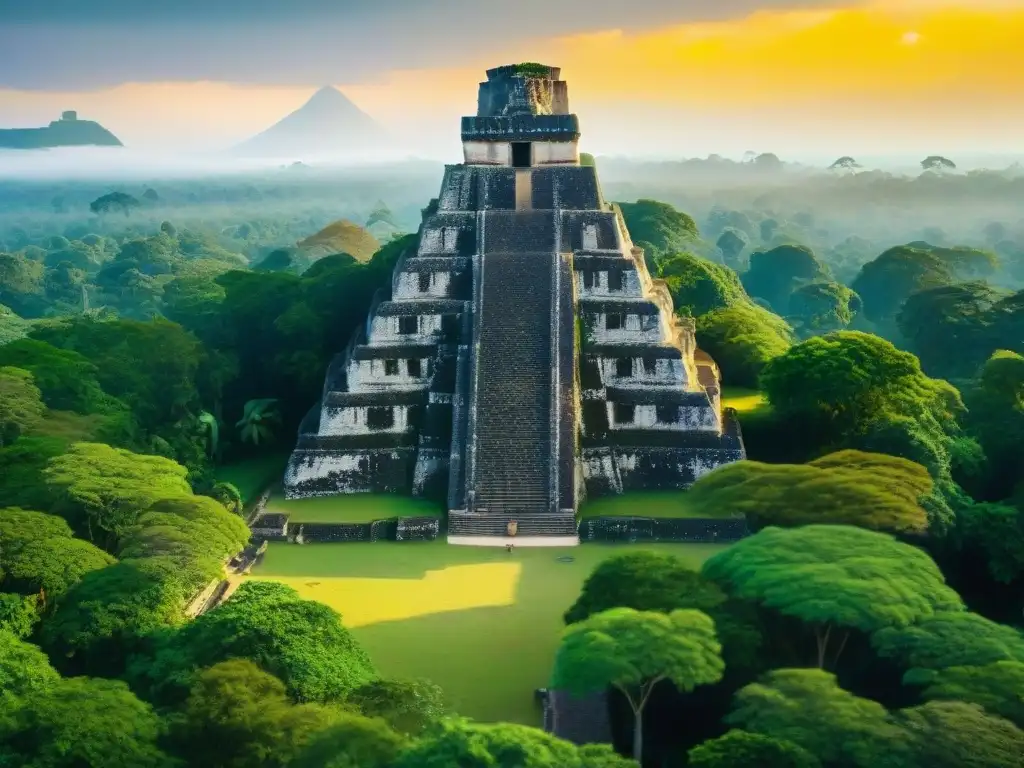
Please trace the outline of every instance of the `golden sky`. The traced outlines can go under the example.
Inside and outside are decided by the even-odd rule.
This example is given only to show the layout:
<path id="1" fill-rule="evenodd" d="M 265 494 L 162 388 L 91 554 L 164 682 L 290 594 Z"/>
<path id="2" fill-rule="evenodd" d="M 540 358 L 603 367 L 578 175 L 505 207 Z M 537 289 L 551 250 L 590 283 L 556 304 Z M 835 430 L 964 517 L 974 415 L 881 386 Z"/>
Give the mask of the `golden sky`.
<path id="1" fill-rule="evenodd" d="M 391 71 L 371 83 L 338 84 L 357 104 L 398 133 L 412 114 L 423 138 L 457 141 L 457 116 L 474 111 L 477 84 L 485 68 L 517 60 L 536 60 L 562 67 L 573 109 L 605 151 L 614 151 L 615 138 L 632 129 L 654 141 L 672 141 L 672 133 L 698 135 L 711 152 L 716 135 L 723 141 L 723 154 L 757 138 L 789 139 L 795 146 L 840 144 L 858 141 L 883 153 L 888 145 L 910 146 L 924 131 L 933 143 L 1024 149 L 1024 0 L 937 2 L 933 0 L 904 0 L 859 4 L 849 2 L 831 9 L 764 11 L 739 19 L 664 27 L 629 34 L 613 30 L 535 41 L 496 51 L 486 60 L 459 62 L 458 67 Z M 222 147 L 263 128 L 302 103 L 314 89 L 238 86 L 222 83 L 127 84 L 105 91 L 69 94 L 0 91 L 0 125 L 40 123 L 68 107 L 104 123 L 128 144 Z"/>

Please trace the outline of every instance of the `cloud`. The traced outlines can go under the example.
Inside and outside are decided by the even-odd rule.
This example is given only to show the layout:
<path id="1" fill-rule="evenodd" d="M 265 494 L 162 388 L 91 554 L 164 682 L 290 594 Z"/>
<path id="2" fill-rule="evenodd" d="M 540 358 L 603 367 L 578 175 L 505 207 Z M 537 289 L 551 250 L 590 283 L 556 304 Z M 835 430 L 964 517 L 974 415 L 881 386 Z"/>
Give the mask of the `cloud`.
<path id="1" fill-rule="evenodd" d="M 202 80 L 275 85 L 318 85 L 327 82 L 371 82 L 384 70 L 453 66 L 514 50 L 527 41 L 609 29 L 632 31 L 661 25 L 734 18 L 768 8 L 808 8 L 829 6 L 831 0 L 518 0 L 514 3 L 479 0 L 182 0 L 171 3 L 131 0 L 0 0 L 0 88 L 27 90 L 84 90 L 110 87 L 127 82 L 186 81 Z"/>

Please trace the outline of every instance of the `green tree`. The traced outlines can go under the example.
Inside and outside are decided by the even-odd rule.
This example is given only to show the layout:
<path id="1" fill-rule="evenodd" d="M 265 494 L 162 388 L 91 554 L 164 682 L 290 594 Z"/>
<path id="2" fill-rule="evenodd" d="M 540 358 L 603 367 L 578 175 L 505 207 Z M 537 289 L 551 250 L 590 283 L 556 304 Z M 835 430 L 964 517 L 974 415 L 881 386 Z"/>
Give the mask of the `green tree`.
<path id="1" fill-rule="evenodd" d="M 38 599 L 35 595 L 26 596 L 12 593 L 0 592 L 0 632 L 7 632 L 21 639 L 29 638 L 33 633 L 40 618 L 39 612 Z"/>
<path id="2" fill-rule="evenodd" d="M 135 697 L 122 681 L 73 677 L 35 692 L 8 717 L 0 719 L 0 763 L 36 768 L 107 768 L 112 765 L 130 768 L 169 768 L 173 762 L 156 746 L 163 727 L 160 720 L 148 705 Z"/>
<path id="3" fill-rule="evenodd" d="M 312 704 L 294 705 L 288 700 L 283 683 L 248 660 L 234 659 L 217 664 L 199 673 L 168 741 L 190 765 L 229 766 L 236 768 L 273 768 L 290 765 L 314 735 L 338 719 L 339 713 L 320 705 Z"/>
<path id="4" fill-rule="evenodd" d="M 963 610 L 959 596 L 945 584 L 938 567 L 925 552 L 880 533 L 843 525 L 809 525 L 798 528 L 766 528 L 706 560 L 701 573 L 719 584 L 731 595 L 752 601 L 762 607 L 799 620 L 813 632 L 816 648 L 815 663 L 825 669 L 832 651 L 832 665 L 839 658 L 852 630 L 870 634 L 889 627 L 903 627 L 939 612 Z"/>
<path id="5" fill-rule="evenodd" d="M 828 167 L 831 170 L 855 170 L 864 167 L 856 161 L 852 156 L 843 156 L 838 159 Z"/>
<path id="6" fill-rule="evenodd" d="M 222 577 L 224 572 L 223 565 L 226 560 L 243 549 L 249 539 L 250 532 L 245 522 L 214 499 L 204 496 L 185 496 L 159 501 L 141 515 L 136 524 L 125 531 L 119 542 L 118 555 L 123 558 L 132 558 L 160 556 L 174 558 L 179 564 L 182 579 L 191 589 L 198 591 L 212 579 Z"/>
<path id="7" fill-rule="evenodd" d="M 965 411 L 959 393 L 945 381 L 929 379 L 921 370 L 918 359 L 876 336 L 860 332 L 844 331 L 809 338 L 767 363 L 760 381 L 777 416 L 790 421 L 815 436 L 825 446 L 852 448 L 903 456 L 927 467 L 935 479 L 950 485 L 951 439 L 960 435 L 957 417 Z"/>
<path id="8" fill-rule="evenodd" d="M 955 278 L 945 262 L 929 250 L 904 245 L 888 249 L 871 262 L 865 263 L 850 287 L 862 298 L 865 316 L 877 324 L 893 320 L 909 296 L 915 293 L 953 283 Z"/>
<path id="9" fill-rule="evenodd" d="M 151 276 L 172 274 L 177 260 L 176 253 L 178 242 L 166 234 L 162 233 L 155 236 L 130 240 L 123 244 L 116 258 L 116 262 L 131 262 L 135 268 L 145 275 Z"/>
<path id="10" fill-rule="evenodd" d="M 748 300 L 737 275 L 729 268 L 685 252 L 665 255 L 660 262 L 660 277 L 665 280 L 673 299 L 675 309 L 679 314 L 697 317 L 713 310 L 735 305 Z"/>
<path id="11" fill-rule="evenodd" d="M 96 378 L 97 367 L 76 352 L 60 349 L 48 344 L 30 339 L 21 339 L 0 347 L 0 366 L 13 366 L 30 371 L 46 405 L 52 409 L 70 410 L 85 414 L 95 412 L 105 398 Z"/>
<path id="12" fill-rule="evenodd" d="M 884 707 L 872 700 L 859 697 L 839 687 L 834 675 L 819 669 L 780 669 L 769 672 L 762 681 L 745 686 L 735 696 L 733 710 L 726 719 L 727 724 L 755 733 L 792 743 L 813 755 L 825 765 L 864 768 L 885 765 L 902 765 L 897 756 L 905 753 L 904 736 L 900 728 L 891 723 Z"/>
<path id="13" fill-rule="evenodd" d="M 793 340 L 793 330 L 782 318 L 759 306 L 747 302 L 713 311 L 698 317 L 696 326 L 698 347 L 709 353 L 721 368 L 723 379 L 731 385 L 756 388 L 761 371 L 770 360 L 784 353 L 791 347 Z"/>
<path id="14" fill-rule="evenodd" d="M 933 155 L 927 157 L 921 161 L 921 167 L 926 171 L 936 171 L 953 170 L 957 167 L 952 161 L 942 156 Z"/>
<path id="15" fill-rule="evenodd" d="M 44 315 L 46 308 L 44 289 L 45 266 L 20 254 L 0 253 L 0 303 L 11 309 L 15 314 L 25 318 L 36 318 Z"/>
<path id="16" fill-rule="evenodd" d="M 272 398 L 247 401 L 244 407 L 243 415 L 236 425 L 240 430 L 240 436 L 243 442 L 249 442 L 258 445 L 271 439 L 273 435 L 273 428 L 280 422 L 280 415 L 277 409 L 277 400 Z"/>
<path id="17" fill-rule="evenodd" d="M 976 503 L 964 507 L 957 512 L 957 531 L 961 554 L 979 555 L 991 577 L 1002 584 L 1012 584 L 1024 575 L 1024 511 L 1008 504 Z"/>
<path id="18" fill-rule="evenodd" d="M 921 500 L 933 493 L 933 481 L 924 467 L 902 458 L 850 450 L 833 453 L 804 465 L 774 464 L 744 461 L 723 466 L 700 478 L 687 492 L 688 506 L 709 516 L 722 509 L 744 514 L 754 530 L 769 526 L 791 527 L 815 523 L 853 525 L 873 530 L 895 533 L 922 533 L 928 528 L 928 517 Z"/>
<path id="19" fill-rule="evenodd" d="M 765 735 L 738 730 L 730 730 L 724 736 L 707 741 L 689 751 L 687 764 L 691 768 L 750 768 L 754 766 L 771 766 L 771 768 L 819 768 L 820 762 L 811 753 L 791 742 Z"/>
<path id="20" fill-rule="evenodd" d="M 198 395 L 195 382 L 202 357 L 202 346 L 196 338 L 178 325 L 165 320 L 146 321 L 97 319 L 89 316 L 79 316 L 72 318 L 63 318 L 50 325 L 34 327 L 31 337 L 61 348 L 76 351 L 96 366 L 98 380 L 103 391 L 127 404 L 147 432 L 156 432 L 167 437 L 173 435 L 178 424 L 191 423 L 198 408 Z"/>
<path id="21" fill-rule="evenodd" d="M 1015 628 L 994 622 L 974 613 L 955 611 L 936 613 L 909 625 L 884 628 L 874 633 L 871 639 L 872 646 L 881 657 L 891 659 L 905 670 L 904 683 L 913 685 L 926 684 L 934 680 L 936 672 L 956 667 L 982 667 L 1002 661 L 1024 662 L 1024 636 Z"/>
<path id="22" fill-rule="evenodd" d="M 284 682 L 292 698 L 301 702 L 341 701 L 352 691 L 376 677 L 370 659 L 342 623 L 338 614 L 326 605 L 301 599 L 291 587 L 271 582 L 251 581 L 242 584 L 225 603 L 197 618 L 177 631 L 166 633 L 156 639 L 156 649 L 152 657 L 146 655 L 133 659 L 130 670 L 131 679 L 140 690 L 147 690 L 153 698 L 169 702 L 180 698 L 192 684 L 195 670 L 232 658 L 249 659 Z"/>
<path id="23" fill-rule="evenodd" d="M 90 203 L 90 210 L 96 214 L 103 214 L 115 211 L 120 211 L 128 218 L 133 210 L 139 208 L 141 204 L 139 200 L 129 194 L 120 192 L 111 192 L 96 199 Z"/>
<path id="24" fill-rule="evenodd" d="M 641 199 L 634 203 L 619 203 L 618 205 L 628 230 L 634 242 L 648 242 L 660 252 L 685 251 L 688 244 L 699 235 L 697 225 L 690 216 L 677 210 L 669 204 L 649 199 Z"/>
<path id="25" fill-rule="evenodd" d="M 50 664 L 46 656 L 37 646 L 21 640 L 13 633 L 0 628 L 0 712 L 6 714 L 17 701 L 29 698 L 52 688 L 59 683 L 60 677 Z M 0 729 L 4 719 L 0 716 Z"/>
<path id="26" fill-rule="evenodd" d="M 64 519 L 57 516 L 16 507 L 0 508 L 0 571 L 5 567 L 9 558 L 15 554 L 26 544 L 32 542 L 43 542 L 53 539 L 73 537 L 73 532 Z"/>
<path id="27" fill-rule="evenodd" d="M 653 689 L 661 681 L 668 680 L 680 691 L 689 692 L 699 685 L 714 683 L 721 679 L 724 669 L 713 621 L 701 611 L 687 609 L 675 610 L 668 614 L 637 611 L 630 608 L 615 608 L 594 615 L 565 629 L 553 670 L 552 686 L 580 694 L 604 690 L 610 686 L 619 690 L 626 698 L 634 714 L 633 757 L 640 762 L 643 748 L 642 721 L 644 708 Z"/>
<path id="28" fill-rule="evenodd" d="M 31 373 L 21 368 L 9 367 L 0 367 L 0 447 L 11 444 L 23 434 L 39 424 L 45 412 L 45 406 L 42 401 L 41 394 L 35 384 Z"/>
<path id="29" fill-rule="evenodd" d="M 63 597 L 55 612 L 43 626 L 42 643 L 61 668 L 73 673 L 86 673 L 113 676 L 122 672 L 128 655 L 141 647 L 143 640 L 156 630 L 182 622 L 185 602 L 189 597 L 182 582 L 178 563 L 171 558 L 152 557 L 121 561 L 105 568 L 89 572 Z"/>
<path id="30" fill-rule="evenodd" d="M 893 718 L 906 735 L 907 745 L 913 753 L 913 764 L 926 768 L 1019 768 L 1024 750 L 1024 733 L 1007 720 L 988 713 L 975 704 L 949 701 L 932 701 L 920 706 L 899 710 Z"/>
<path id="31" fill-rule="evenodd" d="M 98 534 L 104 534 L 108 548 L 129 527 L 135 523 L 140 513 L 161 499 L 191 495 L 191 489 L 185 479 L 188 470 L 175 462 L 159 456 L 143 455 L 97 443 L 75 443 L 66 453 L 51 460 L 45 474 L 47 483 L 60 500 L 58 510 L 74 523 L 83 523 L 90 540 L 95 541 Z"/>
<path id="32" fill-rule="evenodd" d="M 380 679 L 365 683 L 351 692 L 345 700 L 367 717 L 383 719 L 389 726 L 399 732 L 415 736 L 440 720 L 445 714 L 443 691 L 436 685 L 427 680 Z"/>
<path id="33" fill-rule="evenodd" d="M 624 607 L 636 610 L 666 613 L 683 608 L 696 609 L 708 613 L 726 601 L 726 595 L 718 586 L 690 568 L 683 560 L 671 554 L 641 551 L 613 556 L 601 562 L 587 578 L 576 601 L 564 615 L 565 624 L 581 622 L 593 615 L 612 608 Z"/>
<path id="34" fill-rule="evenodd" d="M 391 768 L 495 768 L 502 766 L 521 768 L 636 768 L 636 764 L 619 757 L 606 745 L 592 745 L 578 747 L 535 728 L 509 723 L 488 724 L 467 722 L 463 720 L 449 720 L 423 738 L 411 743 L 392 764 Z"/>
<path id="35" fill-rule="evenodd" d="M 742 275 L 743 286 L 750 295 L 767 301 L 774 310 L 784 311 L 788 305 L 790 295 L 801 284 L 817 281 L 827 276 L 827 269 L 807 246 L 793 245 L 782 245 L 766 251 L 757 251 L 750 255 L 750 269 Z"/>
<path id="36" fill-rule="evenodd" d="M 862 306 L 859 296 L 842 284 L 834 282 L 815 282 L 798 287 L 789 296 L 787 316 L 790 322 L 806 333 L 839 330 L 849 325 Z"/>
<path id="37" fill-rule="evenodd" d="M 973 375 L 992 351 L 990 342 L 993 308 L 1004 295 L 981 281 L 935 287 L 912 294 L 906 300 L 896 318 L 900 332 L 909 343 L 910 348 L 920 359 L 923 367 L 935 376 L 946 378 L 965 378 Z"/>
<path id="38" fill-rule="evenodd" d="M 294 760 L 287 764 L 292 768 L 391 768 L 398 756 L 408 743 L 407 739 L 387 726 L 385 722 L 377 718 L 371 718 L 348 714 L 337 715 L 332 723 L 312 735 L 307 745 Z"/>
<path id="39" fill-rule="evenodd" d="M 928 700 L 960 701 L 979 705 L 990 713 L 1004 718 L 1012 722 L 1018 727 L 1024 727 L 1024 697 L 1020 696 L 1024 688 L 1024 663 L 1004 660 L 981 666 L 963 666 L 946 668 L 936 673 L 921 694 Z"/>
<path id="40" fill-rule="evenodd" d="M 0 449 L 0 497 L 4 502 L 26 508 L 51 508 L 54 502 L 51 492 L 45 482 L 44 473 L 50 459 L 64 452 L 67 446 L 67 441 L 58 437 L 22 437 L 11 445 Z"/>
<path id="41" fill-rule="evenodd" d="M 735 269 L 739 266 L 740 260 L 740 255 L 749 243 L 749 236 L 742 231 L 728 226 L 716 240 L 716 246 L 722 252 L 723 260 L 726 265 Z"/>
<path id="42" fill-rule="evenodd" d="M 998 499 L 1008 496 L 1014 485 L 1024 473 L 1024 356 L 1010 351 L 1002 350 L 994 353 L 982 366 L 975 384 L 967 393 L 965 398 L 969 408 L 967 423 L 969 428 L 978 438 L 993 468 L 993 492 Z"/>
<path id="43" fill-rule="evenodd" d="M 113 564 L 115 559 L 89 542 L 78 539 L 61 537 L 57 538 L 31 541 L 20 547 L 13 556 L 4 558 L 4 568 L 6 572 L 4 587 L 23 594 L 38 594 L 43 607 L 66 592 L 86 574 Z"/>

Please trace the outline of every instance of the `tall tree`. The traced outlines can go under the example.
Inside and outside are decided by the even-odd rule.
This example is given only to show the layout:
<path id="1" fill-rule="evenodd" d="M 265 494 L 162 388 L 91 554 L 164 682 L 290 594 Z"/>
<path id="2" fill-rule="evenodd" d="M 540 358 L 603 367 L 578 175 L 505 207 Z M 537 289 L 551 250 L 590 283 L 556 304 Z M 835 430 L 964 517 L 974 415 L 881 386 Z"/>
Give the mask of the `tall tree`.
<path id="1" fill-rule="evenodd" d="M 42 643 L 62 670 L 72 674 L 120 675 L 130 654 L 139 650 L 149 636 L 157 630 L 180 623 L 183 619 L 186 600 L 190 597 L 182 582 L 179 564 L 171 558 L 150 557 L 121 561 L 108 567 L 87 573 L 62 599 L 52 617 L 43 625 Z"/>
<path id="2" fill-rule="evenodd" d="M 30 696 L 8 717 L 0 719 L 0 762 L 10 765 L 29 766 L 36 768 L 106 768 L 113 765 L 129 768 L 172 768 L 173 762 L 156 745 L 162 730 L 161 721 L 148 705 L 136 698 L 123 681 L 80 678 L 65 679 Z"/>
<path id="3" fill-rule="evenodd" d="M 727 723 L 751 732 L 791 742 L 818 758 L 824 765 L 863 768 L 886 765 L 906 765 L 897 758 L 906 755 L 905 736 L 900 728 L 891 723 L 884 707 L 872 700 L 859 697 L 839 687 L 833 674 L 817 669 L 779 669 L 769 673 L 762 681 L 745 686 L 735 695 L 733 712 L 726 718 Z"/>
<path id="4" fill-rule="evenodd" d="M 805 334 L 843 329 L 849 325 L 862 308 L 862 303 L 858 295 L 845 286 L 835 282 L 814 282 L 799 287 L 789 295 L 787 318 Z"/>
<path id="5" fill-rule="evenodd" d="M 872 261 L 864 264 L 850 287 L 862 298 L 866 318 L 877 323 L 890 322 L 898 313 L 903 304 L 913 293 L 954 283 L 955 279 L 947 264 L 929 250 L 903 245 L 888 249 Z"/>
<path id="6" fill-rule="evenodd" d="M 963 604 L 957 594 L 946 585 L 936 563 L 924 552 L 884 534 L 843 525 L 810 525 L 794 529 L 767 528 L 706 560 L 701 573 L 720 584 L 729 593 L 802 622 L 813 634 L 815 641 L 815 663 L 820 669 L 836 663 L 852 630 L 870 634 L 888 627 L 903 627 L 942 611 L 963 610 Z"/>
<path id="7" fill-rule="evenodd" d="M 895 722 L 907 735 L 906 745 L 911 751 L 916 765 L 929 768 L 1019 768 L 1024 754 L 1024 732 L 1002 718 L 988 713 L 976 704 L 948 701 L 932 701 L 920 706 L 899 710 L 894 717 Z"/>
<path id="8" fill-rule="evenodd" d="M 20 700 L 31 697 L 55 686 L 60 682 L 60 676 L 51 666 L 46 656 L 37 646 L 23 641 L 10 632 L 0 629 L 0 711 L 8 711 Z"/>
<path id="9" fill-rule="evenodd" d="M 624 607 L 642 611 L 669 613 L 675 609 L 688 608 L 709 612 L 726 601 L 726 595 L 716 584 L 704 578 L 679 558 L 671 554 L 641 551 L 613 556 L 601 562 L 587 578 L 576 601 L 564 615 L 565 623 L 571 624 L 583 621 L 593 615 L 613 608 Z"/>
<path id="10" fill-rule="evenodd" d="M 1024 472 L 1024 355 L 1002 349 L 994 353 L 983 365 L 976 382 L 965 397 L 969 408 L 967 422 L 970 430 L 977 435 L 994 470 L 993 494 L 998 498 L 1007 498 Z"/>
<path id="11" fill-rule="evenodd" d="M 642 721 L 644 709 L 655 686 L 663 680 L 669 680 L 679 691 L 688 692 L 699 685 L 713 683 L 721 679 L 724 667 L 713 621 L 705 614 L 697 610 L 681 609 L 668 614 L 638 611 L 628 608 L 615 608 L 594 615 L 565 629 L 553 671 L 552 686 L 578 693 L 589 693 L 613 687 L 622 692 L 634 713 L 633 756 L 638 762 L 642 759 L 643 741 Z"/>
<path id="12" fill-rule="evenodd" d="M 249 581 L 242 584 L 226 602 L 213 611 L 206 612 L 179 630 L 156 638 L 154 655 L 141 655 L 131 661 L 130 678 L 138 689 L 148 691 L 150 697 L 170 703 L 179 700 L 192 684 L 195 670 L 232 658 L 249 659 L 284 682 L 291 697 L 300 702 L 321 702 L 342 701 L 351 691 L 377 677 L 366 653 L 343 625 L 338 614 L 325 604 L 300 599 L 291 587 L 271 582 Z"/>
<path id="13" fill-rule="evenodd" d="M 39 595 L 42 608 L 61 596 L 81 580 L 85 574 L 104 568 L 116 562 L 110 555 L 85 540 L 64 537 L 31 541 L 20 547 L 14 555 L 3 560 L 6 573 L 3 583 L 5 588 L 19 593 Z"/>
<path id="14" fill-rule="evenodd" d="M 827 277 L 827 269 L 807 246 L 789 245 L 782 245 L 766 251 L 756 251 L 750 257 L 750 268 L 742 277 L 743 285 L 749 294 L 767 301 L 777 311 L 784 312 L 787 307 L 790 296 L 797 287 L 808 282 L 814 282 Z"/>
<path id="15" fill-rule="evenodd" d="M 409 680 L 381 679 L 368 682 L 357 688 L 348 695 L 346 702 L 354 706 L 365 716 L 383 719 L 391 727 L 401 733 L 416 735 L 438 722 L 445 714 L 443 691 L 436 685 L 425 679 Z"/>
<path id="16" fill-rule="evenodd" d="M 958 701 L 977 704 L 990 713 L 1007 719 L 1020 728 L 1024 728 L 1024 696 L 1020 695 L 1024 688 L 1024 662 L 1003 660 L 980 666 L 965 666 L 949 667 L 934 674 L 922 694 L 926 700 Z"/>
<path id="17" fill-rule="evenodd" d="M 0 448 L 10 444 L 37 425 L 42 420 L 45 410 L 41 394 L 30 372 L 19 368 L 11 367 L 0 367 Z"/>
<path id="18" fill-rule="evenodd" d="M 578 747 L 535 728 L 509 723 L 485 724 L 455 719 L 444 722 L 440 727 L 423 738 L 411 743 L 399 756 L 389 768 L 494 768 L 498 766 L 521 768 L 636 768 L 636 764 L 618 756 L 607 745 L 592 745 Z"/>
<path id="19" fill-rule="evenodd" d="M 911 684 L 927 683 L 933 680 L 936 672 L 955 667 L 980 667 L 1002 661 L 1024 662 L 1024 636 L 1015 628 L 994 622 L 974 613 L 955 611 L 935 613 L 906 626 L 893 626 L 879 630 L 871 638 L 872 645 L 880 656 L 892 659 L 906 671 L 904 682 Z"/>
<path id="20" fill-rule="evenodd" d="M 191 765 L 230 766 L 234 768 L 276 768 L 289 765 L 313 737 L 341 717 L 339 712 L 320 705 L 311 704 L 295 705 L 289 700 L 283 683 L 248 660 L 234 659 L 217 664 L 199 673 L 168 742 Z"/>
<path id="21" fill-rule="evenodd" d="M 820 763 L 813 754 L 791 742 L 766 735 L 733 729 L 723 736 L 705 742 L 689 751 L 687 765 L 691 768 L 750 768 L 755 765 L 775 768 L 820 768 Z"/>
<path id="22" fill-rule="evenodd" d="M 758 387 L 759 375 L 768 361 L 786 352 L 793 344 L 793 330 L 785 320 L 770 311 L 751 303 L 740 303 L 710 312 L 697 318 L 697 341 L 700 348 L 708 352 L 721 368 L 724 380 L 735 386 Z"/>
<path id="23" fill-rule="evenodd" d="M 942 156 L 933 155 L 927 157 L 921 161 L 921 167 L 926 171 L 938 171 L 953 170 L 957 167 L 954 162 Z"/>
<path id="24" fill-rule="evenodd" d="M 725 509 L 744 514 L 754 529 L 770 526 L 790 527 L 814 523 L 851 525 L 892 533 L 922 533 L 928 528 L 928 517 L 921 500 L 932 493 L 934 484 L 925 468 L 908 460 L 895 457 L 850 450 L 833 453 L 807 464 L 795 465 L 742 461 L 723 466 L 699 479 L 687 492 L 688 503 L 693 509 L 714 515 L 714 510 Z"/>
<path id="25" fill-rule="evenodd" d="M 906 300 L 896 318 L 900 332 L 908 340 L 910 348 L 920 359 L 923 367 L 935 376 L 945 378 L 969 378 L 993 351 L 990 345 L 993 306 L 1006 294 L 980 282 L 970 282 L 927 289 L 910 295 Z"/>
<path id="26" fill-rule="evenodd" d="M 54 458 L 46 471 L 46 482 L 61 500 L 58 510 L 74 524 L 81 524 L 93 541 L 100 540 L 110 549 L 128 527 L 134 524 L 140 513 L 161 499 L 191 495 L 191 489 L 185 479 L 188 470 L 175 462 L 159 456 L 143 455 L 97 443 L 76 443 L 71 446 L 66 454 Z"/>

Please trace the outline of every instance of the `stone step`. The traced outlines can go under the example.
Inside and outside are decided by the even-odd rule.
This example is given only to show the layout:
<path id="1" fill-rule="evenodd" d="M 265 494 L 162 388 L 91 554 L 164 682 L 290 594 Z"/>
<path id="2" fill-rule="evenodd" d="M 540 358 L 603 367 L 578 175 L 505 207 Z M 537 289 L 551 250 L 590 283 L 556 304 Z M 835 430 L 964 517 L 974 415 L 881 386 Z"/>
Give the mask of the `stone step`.
<path id="1" fill-rule="evenodd" d="M 462 515 L 454 513 L 449 515 L 448 526 L 448 535 L 473 535 L 506 536 L 508 531 L 508 523 L 514 520 L 517 524 L 516 536 L 533 536 L 546 535 L 569 536 L 576 535 L 578 527 L 574 516 L 563 514 L 539 515 L 494 514 L 482 515 Z"/>

